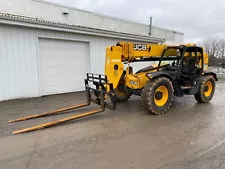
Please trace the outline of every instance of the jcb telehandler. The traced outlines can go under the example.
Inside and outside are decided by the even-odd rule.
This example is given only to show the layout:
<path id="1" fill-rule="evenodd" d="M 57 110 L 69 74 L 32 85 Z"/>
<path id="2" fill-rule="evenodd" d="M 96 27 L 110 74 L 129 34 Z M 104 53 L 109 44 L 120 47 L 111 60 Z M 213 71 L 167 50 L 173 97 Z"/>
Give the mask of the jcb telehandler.
<path id="1" fill-rule="evenodd" d="M 107 47 L 106 51 L 105 70 L 105 74 L 102 75 L 87 73 L 87 77 L 85 80 L 85 85 L 87 97 L 87 103 L 79 105 L 61 109 L 54 111 L 22 118 L 8 122 L 15 122 L 20 121 L 57 114 L 61 112 L 90 105 L 90 103 L 94 103 L 100 105 L 100 109 L 48 123 L 16 131 L 13 133 L 16 134 L 41 129 L 86 116 L 102 112 L 107 108 L 112 110 L 116 110 L 116 102 L 126 101 L 133 95 L 137 95 L 141 97 L 144 110 L 145 110 L 156 115 L 167 112 L 172 104 L 174 96 L 181 97 L 185 95 L 193 95 L 196 100 L 201 103 L 207 103 L 212 99 L 215 89 L 215 81 L 218 81 L 216 74 L 212 72 L 207 72 L 208 64 L 208 55 L 204 52 L 203 48 L 194 44 L 177 45 L 157 44 L 135 44 L 127 42 L 120 42 L 113 46 Z M 154 63 L 134 73 L 133 68 L 130 64 L 135 62 L 154 62 Z M 94 94 L 95 98 L 92 97 Z"/>

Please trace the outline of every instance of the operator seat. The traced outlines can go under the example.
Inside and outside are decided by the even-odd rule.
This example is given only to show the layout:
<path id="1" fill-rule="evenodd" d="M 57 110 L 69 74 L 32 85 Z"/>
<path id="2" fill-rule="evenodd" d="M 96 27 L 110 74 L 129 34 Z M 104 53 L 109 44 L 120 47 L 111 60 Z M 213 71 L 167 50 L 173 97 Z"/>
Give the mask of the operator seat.
<path id="1" fill-rule="evenodd" d="M 197 69 L 196 65 L 197 57 L 191 57 L 193 58 L 189 58 L 187 64 L 182 66 L 181 73 L 182 71 L 182 74 L 190 75 L 194 73 Z"/>
<path id="2" fill-rule="evenodd" d="M 194 83 L 196 79 L 198 72 L 199 69 L 198 68 L 196 65 L 198 58 L 199 57 L 193 56 L 195 57 L 190 56 L 186 59 L 188 59 L 186 63 L 187 64 L 182 63 L 181 73 L 180 75 L 180 79 L 182 84 L 187 84 L 194 85 Z"/>

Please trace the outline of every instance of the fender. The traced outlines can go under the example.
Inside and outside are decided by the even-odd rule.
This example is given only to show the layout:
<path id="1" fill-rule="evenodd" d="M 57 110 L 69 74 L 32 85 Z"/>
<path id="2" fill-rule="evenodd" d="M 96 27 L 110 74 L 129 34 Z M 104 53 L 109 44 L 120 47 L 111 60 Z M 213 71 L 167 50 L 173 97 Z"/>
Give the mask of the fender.
<path id="1" fill-rule="evenodd" d="M 203 76 L 206 75 L 212 75 L 214 77 L 215 81 L 218 81 L 217 74 L 213 72 L 209 71 L 205 71 L 203 72 Z"/>
<path id="2" fill-rule="evenodd" d="M 214 77 L 215 81 L 219 81 L 218 80 L 216 73 L 212 72 L 206 72 L 202 73 L 202 74 L 196 82 L 195 86 L 191 89 L 187 91 L 187 93 L 185 94 L 189 95 L 193 95 L 197 94 L 198 91 L 200 86 L 200 83 L 203 77 L 208 75 L 212 75 Z"/>
<path id="3" fill-rule="evenodd" d="M 169 74 L 165 72 L 161 71 L 156 71 L 158 72 L 147 73 L 146 75 L 149 79 L 153 79 L 159 77 L 163 77 L 161 76 L 165 77 L 169 78 L 172 82 L 174 79 L 175 78 L 171 78 L 173 77 Z"/>
<path id="4" fill-rule="evenodd" d="M 167 73 L 168 72 L 161 71 L 157 71 L 159 72 L 147 73 L 146 76 L 151 80 L 152 80 L 159 77 L 166 77 L 171 80 L 174 90 L 174 95 L 179 97 L 183 96 L 183 93 L 181 88 L 177 77 L 176 78 L 177 74 L 172 75 Z"/>

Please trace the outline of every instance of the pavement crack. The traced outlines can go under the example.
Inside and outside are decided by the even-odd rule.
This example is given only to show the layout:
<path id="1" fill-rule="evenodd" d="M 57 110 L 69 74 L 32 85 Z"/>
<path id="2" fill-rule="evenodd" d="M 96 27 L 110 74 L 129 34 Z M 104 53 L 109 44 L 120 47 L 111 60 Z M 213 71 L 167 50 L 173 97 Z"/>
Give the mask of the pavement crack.
<path id="1" fill-rule="evenodd" d="M 219 165 L 214 169 L 220 169 L 221 168 L 224 163 L 225 165 L 225 162 L 223 162 L 219 163 Z"/>
<path id="2" fill-rule="evenodd" d="M 30 165 L 33 157 L 35 154 L 37 150 L 38 144 L 38 139 L 36 139 L 33 149 L 33 151 L 32 151 L 27 163 L 26 168 L 29 169 L 30 169 Z"/>

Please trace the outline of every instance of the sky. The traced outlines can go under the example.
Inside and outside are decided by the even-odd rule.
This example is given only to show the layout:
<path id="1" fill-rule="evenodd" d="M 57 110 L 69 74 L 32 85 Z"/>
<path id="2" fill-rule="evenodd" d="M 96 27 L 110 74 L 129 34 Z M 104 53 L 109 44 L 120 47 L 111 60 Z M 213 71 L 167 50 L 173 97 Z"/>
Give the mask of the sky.
<path id="1" fill-rule="evenodd" d="M 47 0 L 53 2 L 54 2 L 73 7 L 95 12 L 112 16 L 145 24 L 149 24 L 149 17 L 153 17 L 153 26 L 156 26 L 164 28 L 173 29 L 184 33 L 184 38 L 185 42 L 196 43 L 200 41 L 209 37 L 216 36 L 225 36 L 225 18 L 223 14 L 225 14 L 225 0 L 185 0 L 181 1 L 177 0 Z"/>

